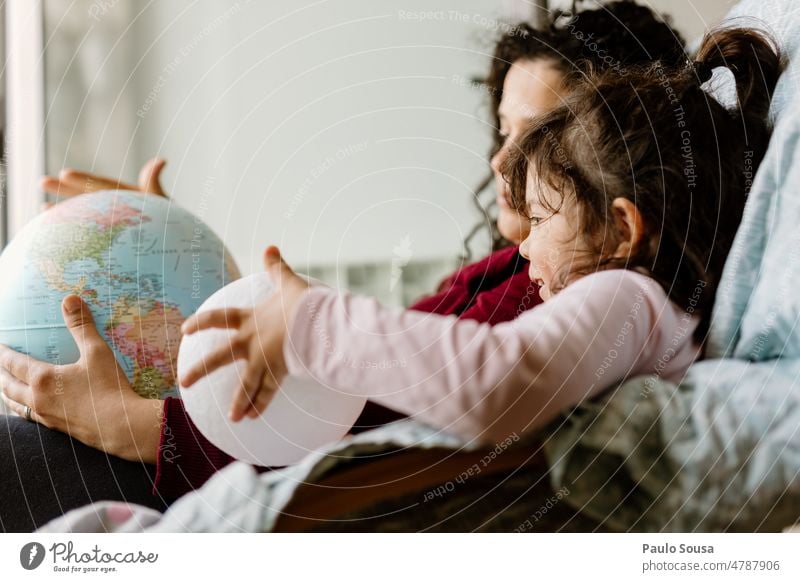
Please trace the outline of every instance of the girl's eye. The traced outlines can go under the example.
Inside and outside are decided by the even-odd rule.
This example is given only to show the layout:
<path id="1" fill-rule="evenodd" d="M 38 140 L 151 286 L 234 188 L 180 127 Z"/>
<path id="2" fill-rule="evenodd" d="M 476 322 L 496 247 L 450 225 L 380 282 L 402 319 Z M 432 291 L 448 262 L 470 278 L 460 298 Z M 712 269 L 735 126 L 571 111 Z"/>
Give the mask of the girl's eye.
<path id="1" fill-rule="evenodd" d="M 532 216 L 531 215 L 530 220 L 531 225 L 536 225 L 540 224 L 543 220 L 543 218 L 536 216 Z"/>

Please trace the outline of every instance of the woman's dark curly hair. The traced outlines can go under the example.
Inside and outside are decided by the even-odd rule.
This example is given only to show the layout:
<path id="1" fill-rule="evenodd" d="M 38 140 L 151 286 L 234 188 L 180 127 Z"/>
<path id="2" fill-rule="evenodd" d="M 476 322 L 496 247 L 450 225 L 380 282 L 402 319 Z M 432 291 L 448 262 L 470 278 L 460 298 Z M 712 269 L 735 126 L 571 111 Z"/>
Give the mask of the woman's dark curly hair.
<path id="1" fill-rule="evenodd" d="M 768 115 L 771 97 L 783 64 L 774 41 L 764 33 L 742 28 L 722 28 L 706 35 L 693 63 L 669 67 L 659 63 L 631 69 L 623 76 L 614 71 L 590 72 L 587 79 L 575 85 L 561 106 L 534 119 L 504 160 L 501 170 L 509 184 L 512 206 L 526 215 L 526 184 L 530 179 L 557 194 L 547 209 L 555 212 L 566 197 L 573 197 L 578 206 L 577 236 L 587 252 L 556 274 L 552 291 L 562 288 L 575 277 L 610 268 L 646 270 L 661 285 L 672 300 L 688 312 L 702 315 L 695 337 L 704 339 L 717 286 L 743 212 L 751 174 L 763 159 L 770 134 Z M 621 197 L 634 203 L 642 218 L 645 234 L 630 256 L 623 259 L 613 256 L 623 237 L 613 225 L 611 201 Z M 701 88 L 714 68 L 727 68 L 735 79 L 738 103 L 734 109 L 728 110 Z"/>
<path id="2" fill-rule="evenodd" d="M 617 70 L 638 64 L 660 61 L 668 65 L 676 65 L 686 60 L 683 37 L 669 25 L 668 21 L 657 16 L 650 8 L 625 0 L 616 0 L 605 4 L 597 8 L 578 12 L 573 15 L 560 11 L 551 12 L 548 23 L 538 29 L 526 23 L 508 28 L 497 42 L 488 76 L 480 80 L 490 97 L 494 127 L 493 143 L 489 158 L 495 155 L 503 145 L 498 114 L 505 78 L 510 68 L 515 61 L 547 59 L 564 75 L 565 81 L 582 77 L 589 68 L 598 69 L 607 68 Z M 492 226 L 493 249 L 508 245 Z M 492 182 L 491 174 L 477 188 L 478 195 L 484 191 Z M 476 194 L 476 202 L 484 214 L 495 203 L 495 198 L 484 208 Z M 482 221 L 466 239 L 466 248 L 471 239 L 486 223 Z"/>

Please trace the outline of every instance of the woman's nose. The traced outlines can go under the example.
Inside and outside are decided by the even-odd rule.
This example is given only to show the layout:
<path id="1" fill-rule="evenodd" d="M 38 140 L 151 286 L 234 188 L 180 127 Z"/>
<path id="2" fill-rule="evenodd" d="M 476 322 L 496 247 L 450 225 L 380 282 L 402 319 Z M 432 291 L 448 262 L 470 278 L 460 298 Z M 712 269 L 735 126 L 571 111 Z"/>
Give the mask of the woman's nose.
<path id="1" fill-rule="evenodd" d="M 500 174 L 500 169 L 501 165 L 507 154 L 507 150 L 505 144 L 493 155 L 490 161 L 490 165 L 493 171 Z"/>
<path id="2" fill-rule="evenodd" d="M 526 237 L 520 244 L 519 248 L 519 252 L 521 256 L 527 260 L 531 260 L 530 259 L 528 252 L 528 243 L 529 237 Z"/>

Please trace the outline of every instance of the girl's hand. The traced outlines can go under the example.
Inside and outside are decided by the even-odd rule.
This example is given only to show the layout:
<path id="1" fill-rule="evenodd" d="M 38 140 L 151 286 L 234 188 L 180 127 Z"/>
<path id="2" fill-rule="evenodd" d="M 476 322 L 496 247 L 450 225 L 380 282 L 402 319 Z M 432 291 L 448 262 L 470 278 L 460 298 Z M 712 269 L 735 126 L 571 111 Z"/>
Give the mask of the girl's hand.
<path id="1" fill-rule="evenodd" d="M 128 460 L 155 462 L 159 446 L 163 401 L 144 399 L 134 391 L 118 364 L 112 351 L 97 331 L 88 306 L 77 296 L 71 295 L 64 299 L 62 306 L 65 322 L 80 350 L 80 358 L 76 363 L 67 365 L 50 365 L 0 345 L 0 387 L 4 401 L 17 414 L 24 417 L 27 405 L 31 407 L 31 420 L 60 431 L 87 445 Z"/>
<path id="2" fill-rule="evenodd" d="M 294 273 L 282 258 L 277 247 L 271 246 L 265 251 L 265 266 L 271 277 L 276 289 L 269 299 L 251 308 L 230 308 L 208 311 L 194 315 L 185 321 L 182 330 L 185 335 L 209 328 L 227 328 L 236 330 L 229 342 L 209 354 L 181 378 L 181 385 L 186 389 L 206 375 L 238 359 L 247 359 L 248 363 L 239 391 L 235 395 L 229 415 L 232 421 L 238 421 L 245 417 L 255 418 L 265 410 L 287 373 L 283 347 L 289 325 L 300 298 L 309 286 L 308 282 Z"/>
<path id="3" fill-rule="evenodd" d="M 120 182 L 115 179 L 69 169 L 62 170 L 57 177 L 49 176 L 43 177 L 40 184 L 44 191 L 60 197 L 70 197 L 102 190 L 128 190 L 155 194 L 161 196 L 168 197 L 160 183 L 160 174 L 166 164 L 166 159 L 154 157 L 143 166 L 140 172 L 137 185 Z M 55 203 L 45 203 L 45 208 L 51 207 Z"/>

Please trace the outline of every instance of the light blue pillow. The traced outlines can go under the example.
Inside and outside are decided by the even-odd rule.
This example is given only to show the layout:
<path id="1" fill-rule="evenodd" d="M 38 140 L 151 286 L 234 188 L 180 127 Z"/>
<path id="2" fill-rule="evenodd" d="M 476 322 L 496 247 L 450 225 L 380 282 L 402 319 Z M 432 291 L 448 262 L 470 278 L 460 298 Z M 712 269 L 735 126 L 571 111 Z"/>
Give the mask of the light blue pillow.
<path id="1" fill-rule="evenodd" d="M 723 25 L 756 27 L 767 31 L 775 37 L 789 64 L 778 82 L 770 114 L 776 124 L 776 131 L 764 161 L 754 180 L 743 219 L 726 265 L 716 302 L 707 351 L 710 357 L 732 356 L 759 361 L 781 356 L 788 357 L 800 356 L 800 331 L 796 327 L 800 313 L 800 243 L 797 226 L 800 222 L 800 152 L 796 148 L 796 131 L 789 127 L 797 124 L 794 114 L 800 102 L 800 3 L 793 0 L 745 0 L 732 9 Z M 731 101 L 733 93 L 732 77 L 719 69 L 710 83 L 710 91 L 723 101 Z"/>

